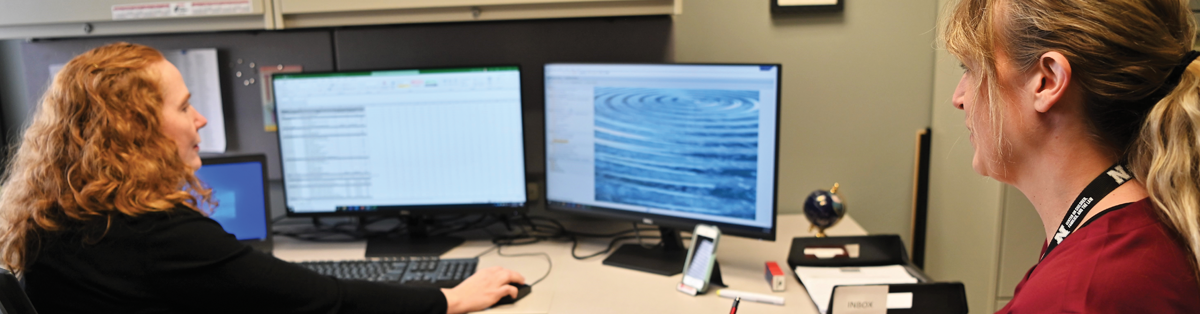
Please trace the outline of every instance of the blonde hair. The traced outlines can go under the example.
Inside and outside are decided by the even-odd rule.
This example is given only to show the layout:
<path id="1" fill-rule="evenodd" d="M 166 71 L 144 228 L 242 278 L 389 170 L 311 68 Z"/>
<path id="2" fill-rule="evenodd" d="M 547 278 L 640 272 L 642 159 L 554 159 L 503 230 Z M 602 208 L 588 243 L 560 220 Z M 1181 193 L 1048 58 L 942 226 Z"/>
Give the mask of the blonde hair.
<path id="1" fill-rule="evenodd" d="M 1003 99 L 996 72 L 996 55 L 998 51 L 1009 57 L 1017 71 L 1028 71 L 1044 53 L 1054 51 L 1063 54 L 1071 64 L 1073 82 L 1085 92 L 1085 112 L 1093 141 L 1109 150 L 1115 158 L 1128 160 L 1135 177 L 1145 185 L 1162 221 L 1174 231 L 1191 256 L 1194 275 L 1200 278 L 1200 182 L 1200 64 L 1194 62 L 1187 66 L 1178 83 L 1168 82 L 1168 76 L 1194 44 L 1196 24 L 1186 0 L 1114 0 L 1092 1 L 1044 0 L 962 0 L 950 7 L 940 35 L 949 52 L 962 59 L 978 64 L 979 85 L 973 88 L 986 97 L 994 132 L 999 135 L 1004 116 L 999 112 Z M 1005 140 L 997 135 L 998 154 L 1004 154 Z"/>
<path id="2" fill-rule="evenodd" d="M 150 47 L 125 43 L 115 43 L 93 49 L 70 60 L 54 78 L 8 164 L 0 197 L 0 208 L 6 228 L 0 236 L 0 255 L 6 267 L 16 273 L 22 272 L 36 252 L 38 232 L 58 230 L 71 221 L 111 220 L 117 213 L 132 216 L 150 212 L 166 211 L 180 204 L 199 211 L 198 204 L 210 198 L 210 191 L 202 188 L 200 183 L 179 156 L 174 141 L 161 133 L 160 118 L 163 102 L 159 73 L 150 65 L 165 60 L 162 54 Z"/>

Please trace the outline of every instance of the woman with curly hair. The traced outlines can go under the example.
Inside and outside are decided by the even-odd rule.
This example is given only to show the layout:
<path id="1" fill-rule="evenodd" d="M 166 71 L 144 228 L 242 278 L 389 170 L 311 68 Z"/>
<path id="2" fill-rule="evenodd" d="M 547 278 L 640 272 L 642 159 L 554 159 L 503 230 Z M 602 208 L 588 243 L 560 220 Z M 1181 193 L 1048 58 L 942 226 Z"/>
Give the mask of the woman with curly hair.
<path id="1" fill-rule="evenodd" d="M 973 167 L 979 173 L 1016 187 L 1032 202 L 1043 223 L 1046 239 L 1041 258 L 1016 288 L 1013 299 L 998 313 L 1200 313 L 1200 286 L 1197 265 L 1200 260 L 1200 63 L 1194 62 L 1200 52 L 1192 51 L 1197 27 L 1185 0 L 962 0 L 951 7 L 942 34 L 948 50 L 962 61 L 965 70 L 953 97 L 953 105 L 964 111 L 975 152 Z"/>
<path id="2" fill-rule="evenodd" d="M 0 236 L 0 257 L 7 268 L 25 278 L 27 295 L 40 312 L 169 313 L 189 312 L 226 313 L 461 313 L 485 309 L 503 296 L 517 294 L 509 282 L 523 283 L 522 275 L 500 268 L 483 269 L 453 289 L 419 288 L 328 278 L 254 250 L 238 241 L 205 215 L 211 194 L 192 173 L 200 167 L 198 130 L 208 122 L 187 102 L 190 96 L 178 70 L 157 51 L 146 46 L 118 43 L 99 47 L 75 57 L 62 68 L 44 96 L 7 169 L 0 206 L 6 228 Z"/>

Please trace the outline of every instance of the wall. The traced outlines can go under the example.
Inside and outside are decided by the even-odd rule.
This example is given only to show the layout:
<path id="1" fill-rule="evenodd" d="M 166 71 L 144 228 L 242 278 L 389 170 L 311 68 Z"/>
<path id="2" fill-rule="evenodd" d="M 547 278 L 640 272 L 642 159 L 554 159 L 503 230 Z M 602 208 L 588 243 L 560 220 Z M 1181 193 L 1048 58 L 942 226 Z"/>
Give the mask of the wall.
<path id="1" fill-rule="evenodd" d="M 619 62 L 642 63 L 665 62 L 670 56 L 671 19 L 665 15 L 621 18 L 595 18 L 396 25 L 368 27 L 331 28 L 284 31 L 260 31 L 55 39 L 30 41 L 10 40 L 0 41 L 0 101 L 9 137 L 19 134 L 37 99 L 49 83 L 48 65 L 64 63 L 73 56 L 105 43 L 120 41 L 139 43 L 160 49 L 217 48 L 220 69 L 229 154 L 267 154 L 272 188 L 273 216 L 284 215 L 276 133 L 263 131 L 259 84 L 244 86 L 234 73 L 241 71 L 257 75 L 247 64 L 301 64 L 308 71 L 352 70 L 498 64 L 522 64 L 527 170 L 530 180 L 537 182 L 544 178 L 542 64 L 549 62 Z M 542 208 L 535 197 L 534 208 Z M 234 60 L 245 60 L 240 66 Z"/>
<path id="2" fill-rule="evenodd" d="M 932 49 L 936 11 L 936 0 L 849 0 L 841 13 L 773 15 L 769 12 L 769 1 L 694 0 L 685 2 L 682 15 L 675 16 L 675 57 L 678 62 L 777 62 L 783 64 L 782 109 L 779 192 L 780 213 L 800 212 L 805 198 L 813 189 L 828 189 L 838 181 L 850 215 L 871 233 L 896 233 L 909 242 L 912 199 L 915 131 L 929 125 L 934 53 Z"/>
<path id="3" fill-rule="evenodd" d="M 1000 254 L 997 248 L 1001 243 L 1002 211 L 1005 207 L 1004 187 L 1001 183 L 976 173 L 970 164 L 974 153 L 964 121 L 964 113 L 952 106 L 951 97 L 963 73 L 957 59 L 940 47 L 936 52 L 935 74 L 932 105 L 932 125 L 934 130 L 931 153 L 932 161 L 930 176 L 928 247 L 926 265 L 927 273 L 936 279 L 962 281 L 966 287 L 969 307 L 973 313 L 991 312 L 998 292 L 997 277 Z M 947 4 L 948 0 L 939 0 L 939 9 Z"/>
<path id="4" fill-rule="evenodd" d="M 971 143 L 967 140 L 969 135 L 963 123 L 964 114 L 951 105 L 951 97 L 962 74 L 958 60 L 943 49 L 937 49 L 932 105 L 932 125 L 934 130 L 931 153 L 933 166 L 930 173 L 928 251 L 926 263 L 927 272 L 934 278 L 962 281 L 966 287 L 969 306 L 974 313 L 988 312 L 994 301 L 997 289 L 995 283 L 998 255 L 995 247 L 999 243 L 1000 215 L 1003 188 L 999 182 L 976 174 L 971 166 L 973 151 Z M 939 0 L 940 9 L 948 0 Z M 962 248 L 976 248 L 969 251 Z"/>

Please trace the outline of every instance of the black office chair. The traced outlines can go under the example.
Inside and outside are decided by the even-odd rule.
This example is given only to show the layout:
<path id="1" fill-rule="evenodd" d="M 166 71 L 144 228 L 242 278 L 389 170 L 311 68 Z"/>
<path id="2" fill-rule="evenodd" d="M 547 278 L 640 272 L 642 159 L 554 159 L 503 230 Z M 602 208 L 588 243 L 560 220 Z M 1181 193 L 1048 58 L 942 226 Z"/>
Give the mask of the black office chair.
<path id="1" fill-rule="evenodd" d="M 22 287 L 17 279 L 11 272 L 6 269 L 0 268 L 0 314 L 35 314 L 37 313 L 28 298 L 24 292 Z"/>

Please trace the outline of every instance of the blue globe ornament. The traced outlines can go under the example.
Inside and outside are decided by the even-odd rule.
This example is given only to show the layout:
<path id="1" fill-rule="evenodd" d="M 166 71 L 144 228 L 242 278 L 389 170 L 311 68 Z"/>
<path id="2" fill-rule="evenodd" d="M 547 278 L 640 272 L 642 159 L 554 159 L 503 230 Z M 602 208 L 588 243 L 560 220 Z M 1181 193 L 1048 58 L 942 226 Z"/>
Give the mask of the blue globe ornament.
<path id="1" fill-rule="evenodd" d="M 816 237 L 825 237 L 824 230 L 830 227 L 839 221 L 845 214 L 846 210 L 841 200 L 836 194 L 839 185 L 836 183 L 830 191 L 820 190 L 813 191 L 806 199 L 804 203 L 804 213 L 814 228 L 818 229 Z"/>

